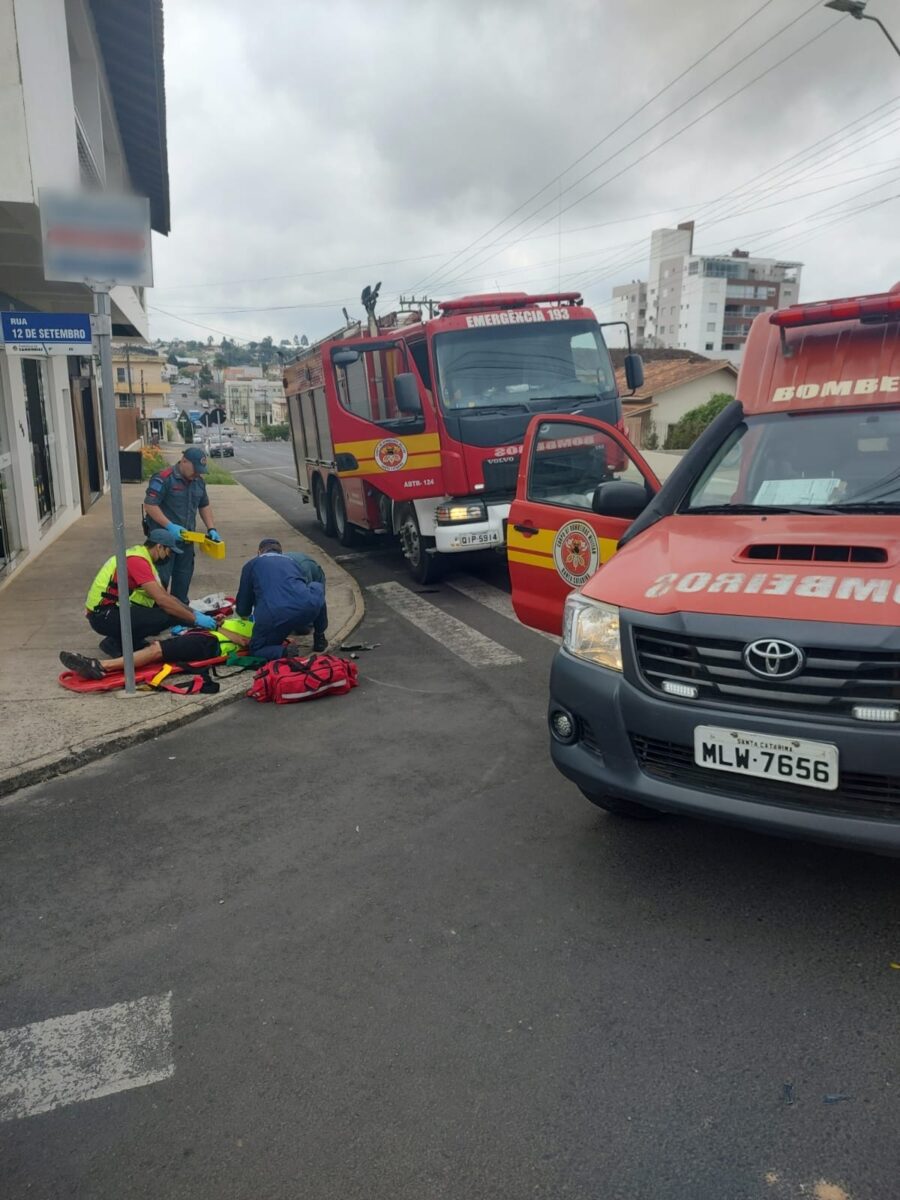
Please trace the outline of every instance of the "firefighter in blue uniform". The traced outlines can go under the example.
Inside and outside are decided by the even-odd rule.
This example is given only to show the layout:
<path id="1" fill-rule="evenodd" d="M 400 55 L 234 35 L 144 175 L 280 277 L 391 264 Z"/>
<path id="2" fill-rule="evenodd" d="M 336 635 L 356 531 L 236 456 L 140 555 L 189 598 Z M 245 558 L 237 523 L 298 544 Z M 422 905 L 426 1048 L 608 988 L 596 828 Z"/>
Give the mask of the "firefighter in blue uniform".
<path id="1" fill-rule="evenodd" d="M 282 552 L 281 544 L 275 539 L 264 539 L 260 544 L 257 557 L 247 562 L 242 569 L 235 607 L 240 618 L 254 617 L 254 627 L 249 649 L 252 656 L 267 660 L 277 659 L 285 655 L 284 643 L 291 633 L 311 626 L 314 631 L 313 651 L 322 652 L 327 648 L 325 629 L 327 621 L 324 584 L 315 580 L 307 582 L 298 564 Z M 289 647 L 288 653 L 297 648 Z"/>
<path id="2" fill-rule="evenodd" d="M 144 499 L 144 509 L 148 533 L 157 528 L 167 529 L 179 538 L 184 531 L 194 531 L 198 512 L 207 528 L 207 536 L 214 541 L 222 541 L 216 529 L 203 476 L 207 473 L 207 457 L 201 446 L 188 446 L 176 464 L 159 472 L 150 479 Z M 182 542 L 183 553 L 170 559 L 159 572 L 161 581 L 183 604 L 189 604 L 189 591 L 194 568 L 194 543 Z"/>

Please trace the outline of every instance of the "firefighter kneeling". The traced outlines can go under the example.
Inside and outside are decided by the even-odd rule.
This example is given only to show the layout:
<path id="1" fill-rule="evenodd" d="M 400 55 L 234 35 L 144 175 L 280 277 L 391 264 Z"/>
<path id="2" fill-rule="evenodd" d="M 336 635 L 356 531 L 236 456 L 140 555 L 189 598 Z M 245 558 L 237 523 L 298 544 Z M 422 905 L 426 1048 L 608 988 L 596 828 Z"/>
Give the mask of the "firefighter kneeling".
<path id="1" fill-rule="evenodd" d="M 269 538 L 260 542 L 257 556 L 246 563 L 242 570 L 235 608 L 238 615 L 247 619 L 252 613 L 255 624 L 249 648 L 251 656 L 269 661 L 297 652 L 296 646 L 285 647 L 284 643 L 292 633 L 306 632 L 311 627 L 314 634 L 313 650 L 322 653 L 328 648 L 325 633 L 327 625 L 324 584 L 316 580 L 308 581 L 300 565 L 282 552 L 281 544 L 275 539 Z"/>

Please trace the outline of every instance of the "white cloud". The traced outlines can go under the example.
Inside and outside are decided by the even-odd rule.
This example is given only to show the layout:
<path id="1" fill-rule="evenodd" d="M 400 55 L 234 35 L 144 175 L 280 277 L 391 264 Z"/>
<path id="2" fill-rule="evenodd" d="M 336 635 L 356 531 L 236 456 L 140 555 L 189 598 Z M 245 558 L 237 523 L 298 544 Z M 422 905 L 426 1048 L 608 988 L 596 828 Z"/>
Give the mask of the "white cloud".
<path id="1" fill-rule="evenodd" d="M 342 304 L 357 312 L 361 286 L 382 278 L 385 301 L 423 279 L 438 298 L 462 291 L 595 283 L 586 294 L 599 307 L 615 283 L 643 274 L 650 229 L 697 215 L 696 249 L 713 252 L 738 246 L 805 260 L 804 298 L 884 289 L 900 275 L 895 237 L 897 200 L 818 232 L 828 205 L 848 209 L 900 193 L 900 171 L 868 177 L 897 159 L 889 124 L 864 126 L 819 169 L 814 156 L 768 185 L 759 180 L 768 169 L 898 93 L 896 58 L 876 27 L 849 19 L 556 220 L 555 214 L 838 19 L 819 4 L 781 36 L 619 155 L 614 153 L 809 6 L 806 0 L 775 0 L 713 55 L 481 246 L 528 218 L 499 248 L 446 260 L 491 228 L 761 5 L 762 0 L 714 4 L 707 0 L 630 0 L 629 4 L 599 5 L 593 0 L 419 0 L 374 6 L 362 0 L 289 4 L 282 0 L 168 0 L 165 11 L 168 123 L 173 233 L 155 243 L 157 287 L 150 302 L 182 319 L 153 314 L 154 335 L 204 336 L 190 321 L 240 337 L 319 335 L 340 325 Z M 749 182 L 746 214 L 706 227 L 701 204 Z M 558 191 L 610 156 L 612 160 L 561 199 Z"/>

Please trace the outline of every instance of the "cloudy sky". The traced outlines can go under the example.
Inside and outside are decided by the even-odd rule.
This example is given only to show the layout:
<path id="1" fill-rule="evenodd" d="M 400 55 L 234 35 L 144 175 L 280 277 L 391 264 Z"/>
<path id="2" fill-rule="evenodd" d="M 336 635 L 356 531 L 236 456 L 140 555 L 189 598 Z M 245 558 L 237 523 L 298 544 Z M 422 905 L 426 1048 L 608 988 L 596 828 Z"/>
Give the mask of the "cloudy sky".
<path id="1" fill-rule="evenodd" d="M 883 290 L 900 279 L 900 61 L 873 22 L 860 22 L 804 0 L 393 0 L 389 5 L 351 0 L 165 0 L 168 133 L 173 232 L 155 241 L 152 337 L 318 337 L 342 325 L 341 306 L 358 316 L 361 287 L 382 279 L 382 312 L 411 290 L 440 299 L 473 291 L 578 288 L 604 319 L 613 284 L 645 276 L 650 229 L 696 219 L 695 251 L 716 254 L 735 248 L 805 262 L 801 299 Z M 893 23 L 900 38 L 900 10 L 894 0 L 869 0 L 869 11 Z"/>

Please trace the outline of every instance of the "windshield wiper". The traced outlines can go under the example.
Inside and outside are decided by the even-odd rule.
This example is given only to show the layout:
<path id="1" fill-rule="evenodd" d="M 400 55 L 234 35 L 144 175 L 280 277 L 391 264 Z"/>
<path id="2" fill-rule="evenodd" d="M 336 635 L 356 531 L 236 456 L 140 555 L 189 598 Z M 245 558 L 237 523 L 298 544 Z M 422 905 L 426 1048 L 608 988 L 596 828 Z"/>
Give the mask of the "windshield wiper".
<path id="1" fill-rule="evenodd" d="M 528 405 L 523 402 L 503 403 L 460 408 L 449 408 L 448 412 L 458 416 L 464 416 L 468 417 L 487 414 L 496 414 L 500 412 L 518 411 L 526 413 L 530 411 Z"/>
<path id="2" fill-rule="evenodd" d="M 757 515 L 799 514 L 828 515 L 841 511 L 839 506 L 803 506 L 740 504 L 724 504 L 690 507 L 682 511 L 689 515 L 706 514 Z"/>
<path id="3" fill-rule="evenodd" d="M 896 500 L 875 500 L 856 502 L 846 502 L 830 506 L 832 510 L 845 514 L 857 512 L 893 512 L 900 511 L 900 499 Z"/>

